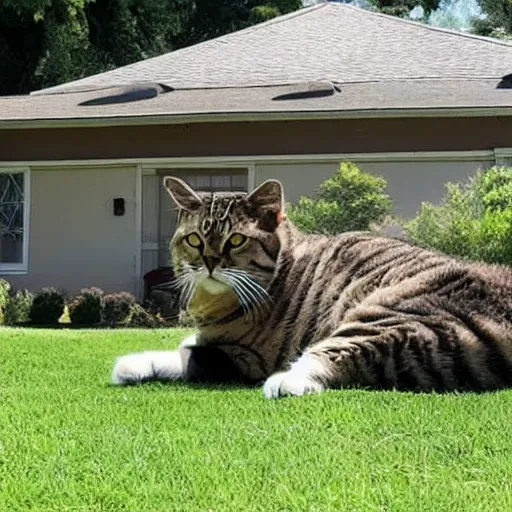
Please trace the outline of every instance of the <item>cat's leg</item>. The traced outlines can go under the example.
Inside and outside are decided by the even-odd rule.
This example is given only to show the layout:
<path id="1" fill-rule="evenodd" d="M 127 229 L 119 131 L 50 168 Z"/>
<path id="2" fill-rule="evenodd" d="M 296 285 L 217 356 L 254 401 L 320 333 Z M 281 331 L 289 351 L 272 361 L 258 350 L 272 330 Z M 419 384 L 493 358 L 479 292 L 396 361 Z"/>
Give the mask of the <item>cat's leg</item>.
<path id="1" fill-rule="evenodd" d="M 253 374 L 258 362 L 252 352 L 246 350 L 242 347 L 226 346 L 193 345 L 194 340 L 188 337 L 176 351 L 150 351 L 126 355 L 118 358 L 114 366 L 111 380 L 114 385 L 128 385 L 151 381 L 184 381 L 214 383 L 251 383 L 263 377 Z"/>
<path id="2" fill-rule="evenodd" d="M 296 361 L 292 363 L 287 371 L 278 372 L 269 377 L 264 384 L 264 393 L 267 398 L 276 398 L 284 396 L 300 396 L 313 393 L 319 393 L 327 389 L 344 387 L 358 384 L 375 385 L 374 373 L 377 366 L 382 363 L 380 353 L 368 340 L 357 337 L 349 339 L 338 337 L 332 337 L 324 340 L 312 346 L 301 355 Z"/>
<path id="3" fill-rule="evenodd" d="M 437 343 L 435 333 L 418 323 L 398 326 L 374 327 L 364 324 L 344 326 L 336 331 L 332 337 L 323 340 L 309 347 L 286 371 L 275 373 L 267 379 L 264 385 L 264 393 L 267 398 L 274 398 L 292 395 L 299 396 L 311 393 L 318 393 L 327 389 L 360 386 L 380 389 L 398 387 L 406 389 L 422 389 L 427 390 L 453 388 L 455 383 L 447 369 L 446 358 L 436 356 L 431 347 Z"/>
<path id="4" fill-rule="evenodd" d="M 183 378 L 183 365 L 182 358 L 178 351 L 182 348 L 197 345 L 197 334 L 194 334 L 184 339 L 180 344 L 178 350 L 174 351 L 149 351 L 125 355 L 118 358 L 115 363 L 111 380 L 113 384 L 130 384 L 152 380 L 179 380 Z"/>

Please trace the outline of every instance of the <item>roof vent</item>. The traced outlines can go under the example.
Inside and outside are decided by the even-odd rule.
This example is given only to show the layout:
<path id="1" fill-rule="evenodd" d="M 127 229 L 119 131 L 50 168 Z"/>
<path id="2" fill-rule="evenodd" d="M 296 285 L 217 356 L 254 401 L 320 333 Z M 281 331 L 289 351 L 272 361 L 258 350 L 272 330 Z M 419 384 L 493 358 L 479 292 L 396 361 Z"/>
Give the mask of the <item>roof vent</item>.
<path id="1" fill-rule="evenodd" d="M 316 98 L 329 96 L 333 96 L 336 91 L 340 92 L 340 89 L 331 82 L 312 82 L 314 83 L 302 84 L 293 87 L 289 92 L 278 95 L 272 98 L 273 101 L 296 100 Z"/>
<path id="2" fill-rule="evenodd" d="M 497 86 L 498 89 L 512 89 L 512 73 L 502 77 L 500 81 Z"/>
<path id="3" fill-rule="evenodd" d="M 81 106 L 93 106 L 126 103 L 154 98 L 160 94 L 166 93 L 175 90 L 171 87 L 163 84 L 135 84 L 127 86 L 109 88 L 102 91 L 99 96 L 84 101 L 78 104 Z"/>

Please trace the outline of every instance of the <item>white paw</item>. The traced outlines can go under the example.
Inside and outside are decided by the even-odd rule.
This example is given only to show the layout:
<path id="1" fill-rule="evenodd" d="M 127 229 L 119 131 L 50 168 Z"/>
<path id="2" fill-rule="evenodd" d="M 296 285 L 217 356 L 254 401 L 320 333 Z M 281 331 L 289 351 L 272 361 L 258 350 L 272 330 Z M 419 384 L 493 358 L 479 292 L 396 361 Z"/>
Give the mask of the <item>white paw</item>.
<path id="1" fill-rule="evenodd" d="M 117 385 L 130 384 L 134 384 L 150 380 L 177 380 L 183 376 L 183 366 L 179 351 L 168 351 L 162 352 L 152 351 L 147 352 L 131 354 L 118 358 L 115 363 L 111 379 L 112 383 Z"/>
<path id="2" fill-rule="evenodd" d="M 263 388 L 264 393 L 267 398 L 276 398 L 284 396 L 301 396 L 306 394 L 319 393 L 326 389 L 317 377 L 326 376 L 326 369 L 319 359 L 305 352 L 296 362 L 291 365 L 290 370 L 273 374 L 266 381 Z"/>
<path id="3" fill-rule="evenodd" d="M 296 372 L 290 371 L 287 372 L 277 373 L 269 377 L 266 381 L 263 388 L 264 394 L 266 398 L 277 398 L 285 396 L 302 396 L 306 394 L 319 393 L 324 390 L 324 386 L 318 381 L 304 375 L 301 375 Z"/>

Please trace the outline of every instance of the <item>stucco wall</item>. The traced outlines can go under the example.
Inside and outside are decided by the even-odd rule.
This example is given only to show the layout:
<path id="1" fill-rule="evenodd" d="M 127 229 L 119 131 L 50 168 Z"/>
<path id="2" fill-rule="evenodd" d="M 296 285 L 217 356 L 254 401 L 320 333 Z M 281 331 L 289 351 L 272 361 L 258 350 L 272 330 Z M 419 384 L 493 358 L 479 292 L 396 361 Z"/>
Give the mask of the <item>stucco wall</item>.
<path id="1" fill-rule="evenodd" d="M 448 181 L 458 181 L 465 180 L 475 173 L 477 169 L 488 167 L 493 162 L 457 161 L 449 161 L 421 162 L 415 161 L 375 162 L 367 162 L 361 161 L 356 164 L 364 170 L 384 177 L 388 183 L 388 191 L 394 201 L 396 214 L 408 217 L 414 216 L 422 201 L 439 202 L 443 196 L 445 191 L 444 184 Z M 295 163 L 293 164 L 268 164 L 256 166 L 256 184 L 271 178 L 279 179 L 284 185 L 286 201 L 295 202 L 302 195 L 310 194 L 323 181 L 332 175 L 339 168 L 337 163 Z"/>
<path id="2" fill-rule="evenodd" d="M 136 291 L 135 257 L 136 245 L 135 201 L 135 166 L 125 168 L 79 169 L 56 169 L 50 170 L 33 168 L 31 175 L 32 182 L 30 223 L 29 270 L 28 275 L 6 276 L 16 286 L 37 290 L 45 286 L 63 287 L 68 293 L 74 293 L 83 287 L 97 285 L 108 291 Z M 125 198 L 126 212 L 124 216 L 114 216 L 112 201 L 115 197 Z"/>

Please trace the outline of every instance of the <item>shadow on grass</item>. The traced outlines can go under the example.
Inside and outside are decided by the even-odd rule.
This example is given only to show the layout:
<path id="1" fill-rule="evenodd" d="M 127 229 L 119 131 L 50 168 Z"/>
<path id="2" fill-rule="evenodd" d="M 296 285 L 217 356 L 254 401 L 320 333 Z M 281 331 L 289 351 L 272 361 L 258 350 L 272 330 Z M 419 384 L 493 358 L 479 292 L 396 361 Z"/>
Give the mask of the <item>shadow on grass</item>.
<path id="1" fill-rule="evenodd" d="M 489 390 L 462 389 L 450 390 L 423 390 L 392 388 L 374 388 L 353 386 L 349 386 L 345 388 L 330 388 L 319 394 L 331 393 L 342 393 L 345 391 L 356 391 L 364 395 L 374 395 L 378 394 L 385 396 L 391 394 L 405 396 L 448 396 L 461 397 L 467 395 L 491 395 L 512 389 L 512 388 L 501 388 Z M 178 386 L 192 390 L 250 390 L 259 389 L 263 386 L 264 381 L 253 384 L 249 384 L 237 382 L 214 383 L 210 382 L 188 381 L 157 381 L 148 379 L 148 380 L 135 383 L 130 383 L 119 385 L 108 383 L 104 387 L 111 388 L 124 388 L 142 387 L 146 388 L 151 387 L 157 388 Z M 300 398 L 299 395 L 294 398 Z"/>

